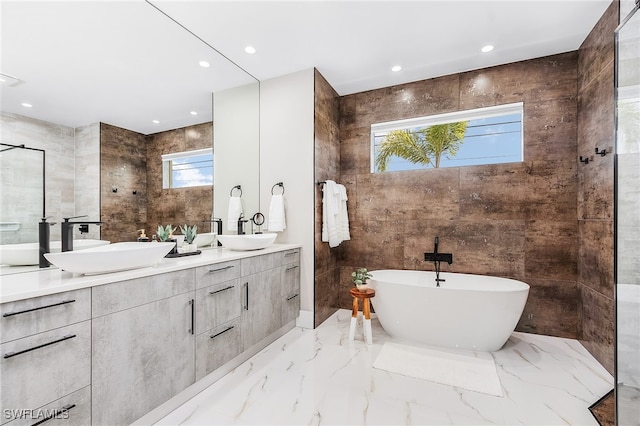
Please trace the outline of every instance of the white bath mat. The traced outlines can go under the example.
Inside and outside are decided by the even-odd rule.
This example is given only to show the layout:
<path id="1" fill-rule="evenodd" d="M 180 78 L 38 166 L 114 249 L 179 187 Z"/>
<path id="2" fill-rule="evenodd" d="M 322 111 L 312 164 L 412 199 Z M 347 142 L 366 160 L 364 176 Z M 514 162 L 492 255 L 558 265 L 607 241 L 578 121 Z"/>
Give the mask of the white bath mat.
<path id="1" fill-rule="evenodd" d="M 482 352 L 451 351 L 418 347 L 389 342 L 384 344 L 383 348 L 373 364 L 374 368 L 407 376 L 452 386 L 463 389 L 502 397 L 503 395 L 494 360 L 490 354 Z"/>

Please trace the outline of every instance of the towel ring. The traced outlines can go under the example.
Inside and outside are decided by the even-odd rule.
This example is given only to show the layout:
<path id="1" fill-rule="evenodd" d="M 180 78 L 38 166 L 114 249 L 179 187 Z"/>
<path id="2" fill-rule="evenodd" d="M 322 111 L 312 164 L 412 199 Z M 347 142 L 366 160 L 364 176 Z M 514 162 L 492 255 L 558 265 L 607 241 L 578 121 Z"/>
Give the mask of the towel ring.
<path id="1" fill-rule="evenodd" d="M 274 189 L 278 186 L 282 188 L 282 195 L 284 194 L 285 190 L 283 183 L 284 182 L 279 182 L 275 184 L 274 184 L 271 190 L 271 194 L 274 195 Z"/>
<path id="2" fill-rule="evenodd" d="M 238 189 L 240 192 L 240 197 L 242 197 L 242 190 L 241 185 L 237 185 L 233 187 L 230 192 L 230 196 L 233 196 L 233 193 L 234 189 Z"/>

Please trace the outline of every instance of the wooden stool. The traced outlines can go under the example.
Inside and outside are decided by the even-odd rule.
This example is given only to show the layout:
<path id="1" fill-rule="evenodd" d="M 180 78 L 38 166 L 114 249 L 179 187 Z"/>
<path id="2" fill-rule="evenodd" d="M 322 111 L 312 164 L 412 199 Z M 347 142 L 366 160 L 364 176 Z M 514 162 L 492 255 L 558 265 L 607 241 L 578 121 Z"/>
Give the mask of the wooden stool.
<path id="1" fill-rule="evenodd" d="M 370 301 L 369 299 L 375 296 L 375 290 L 368 288 L 361 290 L 357 288 L 351 288 L 350 293 L 353 298 L 353 306 L 351 323 L 350 325 L 349 340 L 354 340 L 355 334 L 355 330 L 359 313 L 359 300 L 363 299 L 363 313 L 364 317 L 363 324 L 364 337 L 367 344 L 372 344 L 372 335 L 370 313 Z"/>

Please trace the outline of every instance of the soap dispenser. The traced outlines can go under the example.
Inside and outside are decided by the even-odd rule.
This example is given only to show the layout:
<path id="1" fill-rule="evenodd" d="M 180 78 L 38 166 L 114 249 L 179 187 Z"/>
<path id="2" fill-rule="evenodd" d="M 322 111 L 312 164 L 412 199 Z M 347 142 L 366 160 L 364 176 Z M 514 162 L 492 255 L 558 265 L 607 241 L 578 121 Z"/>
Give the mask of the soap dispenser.
<path id="1" fill-rule="evenodd" d="M 139 242 L 149 242 L 149 238 L 146 236 L 144 228 L 137 231 L 140 234 L 137 240 Z"/>

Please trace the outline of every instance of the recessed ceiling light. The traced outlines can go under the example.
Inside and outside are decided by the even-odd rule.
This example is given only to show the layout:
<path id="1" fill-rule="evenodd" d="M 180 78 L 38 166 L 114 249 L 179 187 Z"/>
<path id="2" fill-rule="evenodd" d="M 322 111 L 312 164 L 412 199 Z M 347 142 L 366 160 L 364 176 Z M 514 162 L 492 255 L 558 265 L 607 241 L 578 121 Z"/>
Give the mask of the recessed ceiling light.
<path id="1" fill-rule="evenodd" d="M 252 46 L 246 46 L 245 49 L 244 49 L 247 54 L 252 54 L 256 53 L 256 49 Z"/>
<path id="2" fill-rule="evenodd" d="M 394 72 L 400 72 L 398 71 L 402 70 L 402 67 L 400 65 L 396 65 L 391 68 L 391 70 Z"/>
<path id="3" fill-rule="evenodd" d="M 159 120 L 152 120 L 152 123 L 157 124 L 161 123 L 160 122 Z"/>
<path id="4" fill-rule="evenodd" d="M 487 53 L 493 50 L 494 48 L 494 46 L 492 45 L 485 45 L 485 46 L 481 48 L 481 52 L 486 53 Z"/>
<path id="5" fill-rule="evenodd" d="M 206 68 L 210 67 L 210 64 L 206 61 L 202 60 L 204 61 L 200 61 L 199 64 L 201 67 Z"/>
<path id="6" fill-rule="evenodd" d="M 194 116 L 198 115 L 198 112 L 194 111 L 191 111 L 190 114 Z"/>
<path id="7" fill-rule="evenodd" d="M 32 108 L 32 104 L 24 102 L 25 103 L 20 104 L 24 107 L 28 108 Z"/>

